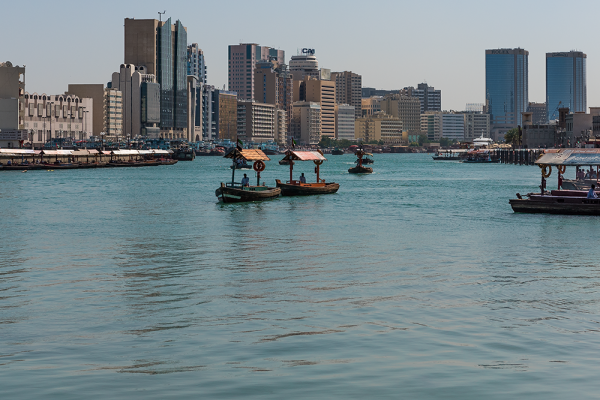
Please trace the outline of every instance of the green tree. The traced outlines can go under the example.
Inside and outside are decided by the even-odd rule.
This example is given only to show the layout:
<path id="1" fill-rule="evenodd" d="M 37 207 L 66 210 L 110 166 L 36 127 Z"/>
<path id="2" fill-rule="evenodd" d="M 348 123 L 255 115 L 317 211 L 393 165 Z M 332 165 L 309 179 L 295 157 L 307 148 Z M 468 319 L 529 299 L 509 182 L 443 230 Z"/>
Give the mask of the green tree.
<path id="1" fill-rule="evenodd" d="M 505 143 L 515 145 L 518 143 L 519 139 L 519 133 L 517 128 L 513 128 L 508 131 L 504 136 L 505 139 Z"/>
<path id="2" fill-rule="evenodd" d="M 423 146 L 425 144 L 430 143 L 429 139 L 428 139 L 427 135 L 421 134 L 418 138 L 418 142 L 419 146 Z"/>

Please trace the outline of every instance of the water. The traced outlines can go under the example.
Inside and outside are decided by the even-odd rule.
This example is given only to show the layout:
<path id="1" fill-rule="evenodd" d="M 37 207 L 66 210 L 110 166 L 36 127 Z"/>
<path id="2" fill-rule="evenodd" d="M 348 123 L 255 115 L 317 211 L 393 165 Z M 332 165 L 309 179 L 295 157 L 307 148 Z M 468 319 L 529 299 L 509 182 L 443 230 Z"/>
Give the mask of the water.
<path id="1" fill-rule="evenodd" d="M 598 398 L 597 357 L 600 347 L 600 275 L 595 217 L 513 214 L 507 199 L 534 190 L 540 184 L 538 167 L 433 162 L 428 154 L 376 155 L 375 174 L 363 176 L 348 175 L 353 156 L 329 156 L 321 176 L 341 184 L 339 194 L 304 198 L 281 198 L 259 204 L 218 205 L 214 192 L 220 182 L 230 178 L 227 160 L 206 157 L 169 167 L 60 171 L 1 172 L 0 178 L 0 398 L 82 399 L 249 398 L 263 399 L 300 398 L 531 399 Z M 271 160 L 262 176 L 270 183 L 288 177 L 288 169 Z M 294 171 L 312 177 L 312 163 L 298 163 Z"/>

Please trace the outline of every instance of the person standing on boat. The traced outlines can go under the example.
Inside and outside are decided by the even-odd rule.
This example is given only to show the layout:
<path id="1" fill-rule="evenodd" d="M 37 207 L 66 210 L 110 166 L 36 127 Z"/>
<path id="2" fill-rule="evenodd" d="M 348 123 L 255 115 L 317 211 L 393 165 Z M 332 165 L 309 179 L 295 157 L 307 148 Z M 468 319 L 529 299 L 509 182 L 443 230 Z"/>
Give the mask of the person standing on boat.
<path id="1" fill-rule="evenodd" d="M 595 192 L 595 184 L 593 184 L 592 183 L 591 188 L 588 192 L 587 197 L 589 199 L 593 199 L 598 198 L 597 194 Z"/>
<path id="2" fill-rule="evenodd" d="M 299 178 L 299 181 L 302 183 L 306 183 L 306 179 L 304 175 L 304 174 L 303 172 Z"/>
<path id="3" fill-rule="evenodd" d="M 248 179 L 247 174 L 244 174 L 244 176 L 241 181 L 242 186 L 246 186 L 245 187 L 249 186 L 249 177 Z"/>

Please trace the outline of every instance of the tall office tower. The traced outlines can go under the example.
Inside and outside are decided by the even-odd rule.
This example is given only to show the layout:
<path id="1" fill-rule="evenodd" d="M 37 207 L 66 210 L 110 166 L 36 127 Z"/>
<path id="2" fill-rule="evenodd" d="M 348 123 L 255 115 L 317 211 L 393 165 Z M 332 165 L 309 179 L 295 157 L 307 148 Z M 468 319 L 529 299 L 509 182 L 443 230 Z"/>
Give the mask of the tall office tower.
<path id="1" fill-rule="evenodd" d="M 548 122 L 547 108 L 546 103 L 529 102 L 527 112 L 532 112 L 532 124 L 536 125 L 547 124 Z"/>
<path id="2" fill-rule="evenodd" d="M 359 119 L 362 115 L 362 105 L 361 101 L 362 95 L 362 76 L 350 71 L 346 71 L 342 72 L 331 72 L 331 80 L 336 83 L 336 99 L 338 103 L 351 105 L 355 107 L 355 117 Z"/>
<path id="3" fill-rule="evenodd" d="M 147 73 L 146 67 L 140 66 L 140 67 L 129 64 L 121 64 L 119 72 L 112 73 L 112 80 L 110 88 L 118 90 L 122 92 L 123 134 L 127 137 L 132 138 L 138 135 L 142 135 L 156 137 L 160 136 L 160 130 L 157 125 L 160 121 L 156 116 L 154 111 L 160 111 L 160 104 L 155 104 L 155 92 L 160 90 L 160 86 L 156 82 L 156 77 Z M 150 98 L 146 97 L 144 101 L 145 120 L 142 124 L 142 85 L 147 86 L 144 90 L 144 97 L 150 93 Z M 155 87 L 148 92 L 148 85 Z"/>
<path id="4" fill-rule="evenodd" d="M 275 60 L 280 64 L 285 64 L 285 51 L 279 50 L 253 43 L 245 43 L 247 44 L 229 45 L 229 70 L 228 85 L 229 91 L 233 91 L 237 92 L 239 100 L 254 100 L 254 84 L 256 63 L 261 60 Z"/>
<path id="5" fill-rule="evenodd" d="M 486 50 L 486 99 L 487 111 L 491 117 L 492 138 L 497 141 L 509 130 L 521 124 L 522 118 L 521 113 L 526 112 L 528 105 L 528 51 L 518 48 L 513 49 L 496 49 Z"/>
<path id="6" fill-rule="evenodd" d="M 148 74 L 155 75 L 160 86 L 161 102 L 161 119 L 160 123 L 161 135 L 166 138 L 184 138 L 187 134 L 187 30 L 178 19 L 172 26 L 170 17 L 167 21 L 147 20 L 138 20 L 125 18 L 125 64 L 131 64 L 146 67 Z"/>
<path id="7" fill-rule="evenodd" d="M 293 97 L 293 79 L 285 64 L 280 64 L 274 60 L 261 60 L 256 64 L 255 75 L 255 84 L 254 100 L 264 103 L 273 104 L 280 110 L 286 111 L 286 127 L 291 125 Z"/>
<path id="8" fill-rule="evenodd" d="M 301 53 L 291 57 L 289 64 L 289 68 L 294 80 L 301 81 L 307 76 L 310 76 L 316 79 L 320 79 L 320 73 L 317 60 L 314 49 L 309 49 L 305 48 L 300 52 Z"/>
<path id="9" fill-rule="evenodd" d="M 207 74 L 205 60 L 203 52 L 199 47 L 197 43 L 193 43 L 187 46 L 187 75 L 191 75 L 197 78 L 199 83 L 203 84 L 207 84 Z"/>
<path id="10" fill-rule="evenodd" d="M 582 52 L 573 51 L 569 52 L 564 52 L 546 53 L 546 107 L 548 120 L 553 120 L 558 119 L 558 108 L 564 107 L 568 107 L 572 113 L 577 112 L 587 112 L 586 60 L 587 56 Z"/>
<path id="11" fill-rule="evenodd" d="M 335 138 L 335 111 L 336 97 L 335 93 L 336 87 L 335 82 L 326 80 L 318 80 L 311 76 L 305 76 L 303 81 L 294 80 L 294 101 L 300 101 L 320 103 L 320 135 Z"/>
<path id="12" fill-rule="evenodd" d="M 425 83 L 420 83 L 422 84 L 418 84 L 417 88 L 411 87 L 406 87 L 400 91 L 400 93 L 407 96 L 416 97 L 420 100 L 421 104 L 421 115 L 427 111 L 441 111 L 441 90 L 437 90 L 433 87 L 429 86 Z"/>

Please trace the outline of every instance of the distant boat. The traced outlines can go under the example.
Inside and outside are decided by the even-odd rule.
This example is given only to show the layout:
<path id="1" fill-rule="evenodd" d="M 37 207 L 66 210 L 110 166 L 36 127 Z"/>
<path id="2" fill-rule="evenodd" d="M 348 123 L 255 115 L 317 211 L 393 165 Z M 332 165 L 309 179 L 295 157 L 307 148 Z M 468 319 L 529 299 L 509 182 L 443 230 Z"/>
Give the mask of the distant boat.
<path id="1" fill-rule="evenodd" d="M 331 152 L 332 155 L 342 155 L 344 154 L 344 150 L 340 149 L 336 147 L 337 148 L 334 148 Z"/>
<path id="2" fill-rule="evenodd" d="M 362 149 L 358 149 L 355 153 L 357 157 L 356 166 L 349 169 L 348 170 L 349 173 L 357 174 L 361 174 L 372 173 L 373 169 L 369 167 L 364 167 L 363 164 L 364 160 L 363 157 L 366 156 L 373 156 L 371 155 L 373 154 L 364 152 Z"/>

